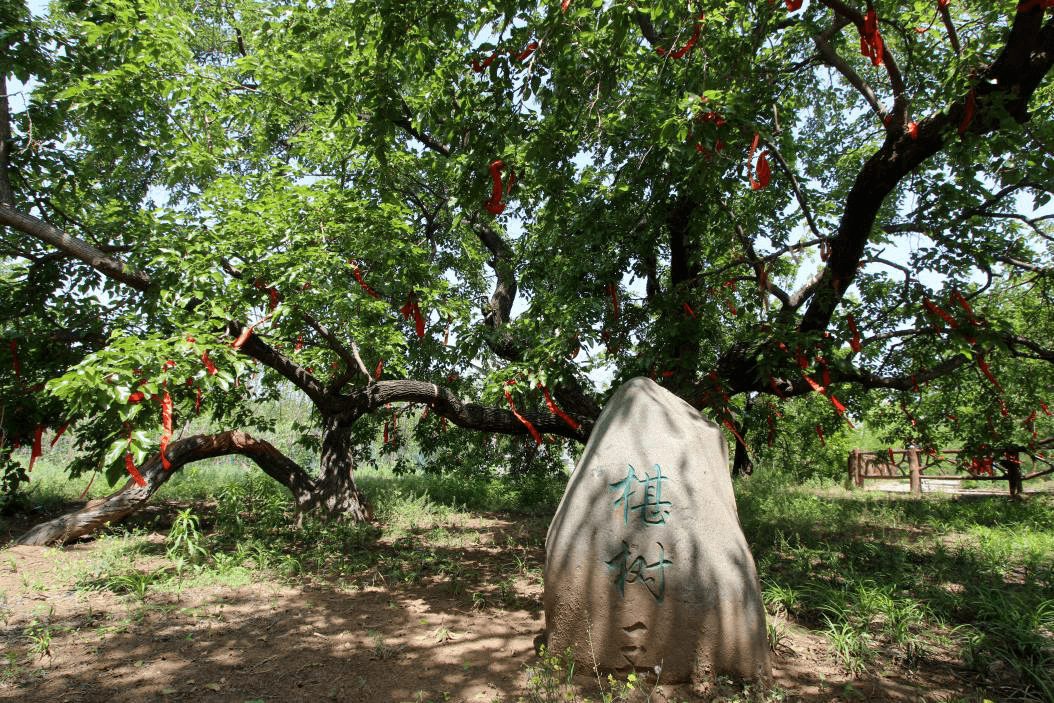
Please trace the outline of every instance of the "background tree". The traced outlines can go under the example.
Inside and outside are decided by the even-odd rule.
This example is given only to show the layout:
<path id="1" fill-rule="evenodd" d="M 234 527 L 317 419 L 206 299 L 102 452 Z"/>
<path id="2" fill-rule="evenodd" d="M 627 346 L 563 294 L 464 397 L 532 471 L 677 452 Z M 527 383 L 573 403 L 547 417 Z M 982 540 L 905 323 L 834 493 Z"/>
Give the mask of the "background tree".
<path id="1" fill-rule="evenodd" d="M 55 4 L 47 22 L 30 21 L 41 54 L 30 108 L 10 115 L 3 165 L 12 185 L 0 211 L 9 241 L 76 259 L 82 288 L 66 283 L 63 292 L 129 306 L 105 331 L 110 342 L 48 388 L 89 431 L 76 470 L 104 463 L 112 479 L 155 448 L 159 404 L 127 402 L 143 380 L 144 398 L 169 392 L 177 416 L 187 416 L 201 387 L 213 412 L 230 428 L 253 426 L 252 400 L 290 383 L 312 400 L 323 432 L 319 478 L 297 467 L 285 473 L 298 505 L 366 518 L 370 509 L 351 478 L 354 460 L 402 402 L 423 404 L 467 430 L 586 438 L 604 395 L 589 374 L 650 375 L 741 437 L 759 393 L 788 398 L 823 390 L 835 417 L 853 389 L 909 389 L 917 382 L 969 372 L 971 359 L 984 354 L 991 369 L 1014 354 L 1050 358 L 1044 344 L 993 312 L 985 326 L 963 316 L 1003 279 L 1025 269 L 1046 280 L 1050 226 L 1028 206 L 1044 204 L 1051 181 L 1049 68 L 1054 60 L 1054 22 L 1044 2 L 856 3 L 841 0 L 616 4 L 518 2 L 310 5 L 233 2 L 213 6 L 115 1 Z M 960 326 L 917 324 L 929 301 Z M 151 487 L 167 475 L 156 456 L 144 468 Z M 539 383 L 568 417 L 551 411 Z"/>

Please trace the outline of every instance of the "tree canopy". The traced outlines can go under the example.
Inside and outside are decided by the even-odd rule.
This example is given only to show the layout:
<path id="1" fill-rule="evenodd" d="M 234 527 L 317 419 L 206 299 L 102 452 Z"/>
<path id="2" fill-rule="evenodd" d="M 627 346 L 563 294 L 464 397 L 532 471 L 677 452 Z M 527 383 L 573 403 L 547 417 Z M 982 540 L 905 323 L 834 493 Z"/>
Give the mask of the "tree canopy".
<path id="1" fill-rule="evenodd" d="M 701 0 L 697 2 L 298 2 L 138 0 L 55 1 L 41 18 L 6 0 L 0 54 L 0 208 L 4 344 L 5 449 L 72 420 L 83 452 L 74 473 L 102 466 L 114 482 L 132 470 L 163 480 L 168 459 L 157 454 L 167 422 L 205 409 L 233 431 L 262 425 L 254 404 L 291 384 L 314 403 L 323 469 L 317 480 L 271 448 L 262 462 L 301 487 L 297 505 L 369 515 L 350 475 L 353 462 L 407 402 L 429 407 L 414 430 L 423 449 L 441 458 L 490 445 L 444 424 L 482 433 L 563 438 L 541 448 L 556 462 L 564 441 L 585 441 L 607 391 L 596 379 L 650 375 L 746 442 L 781 400 L 821 392 L 832 424 L 873 404 L 933 405 L 933 418 L 960 401 L 934 389 L 978 388 L 1001 416 L 949 426 L 964 442 L 1029 442 L 1050 375 L 1051 216 L 1045 214 L 1054 177 L 1051 65 L 1054 61 L 1054 13 L 1048 0 L 867 0 Z"/>

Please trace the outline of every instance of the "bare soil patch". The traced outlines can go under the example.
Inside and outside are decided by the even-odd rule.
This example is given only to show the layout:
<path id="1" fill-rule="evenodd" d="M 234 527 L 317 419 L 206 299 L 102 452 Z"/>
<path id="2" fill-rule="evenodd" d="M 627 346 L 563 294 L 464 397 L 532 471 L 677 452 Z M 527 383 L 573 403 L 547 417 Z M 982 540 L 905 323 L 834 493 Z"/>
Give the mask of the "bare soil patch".
<path id="1" fill-rule="evenodd" d="M 401 538 L 382 538 L 365 548 L 383 551 L 405 549 L 408 539 L 421 554 L 437 555 L 461 569 L 423 569 L 409 575 L 375 567 L 337 577 L 309 570 L 290 576 L 263 570 L 236 570 L 209 583 L 187 577 L 181 586 L 171 575 L 148 586 L 143 597 L 83 586 L 95 574 L 114 570 L 114 559 L 127 559 L 139 573 L 169 573 L 172 564 L 162 556 L 166 521 L 133 537 L 85 541 L 61 549 L 14 547 L 0 551 L 1 641 L 0 700 L 66 702 L 143 701 L 423 701 L 508 702 L 530 699 L 525 668 L 539 665 L 534 641 L 544 628 L 541 573 L 546 520 L 506 516 L 461 514 L 444 525 Z M 890 653 L 875 652 L 875 672 L 853 677 L 840 667 L 825 636 L 783 616 L 778 623 L 782 634 L 774 659 L 777 693 L 749 692 L 729 681 L 704 688 L 645 684 L 628 698 L 653 701 L 748 700 L 830 701 L 849 700 L 933 701 L 979 700 L 951 652 L 937 647 L 909 667 L 897 663 Z M 576 673 L 578 694 L 599 701 L 600 691 L 593 673 Z M 173 512 L 170 505 L 140 519 L 141 524 Z M 8 524 L 9 536 L 27 525 Z"/>

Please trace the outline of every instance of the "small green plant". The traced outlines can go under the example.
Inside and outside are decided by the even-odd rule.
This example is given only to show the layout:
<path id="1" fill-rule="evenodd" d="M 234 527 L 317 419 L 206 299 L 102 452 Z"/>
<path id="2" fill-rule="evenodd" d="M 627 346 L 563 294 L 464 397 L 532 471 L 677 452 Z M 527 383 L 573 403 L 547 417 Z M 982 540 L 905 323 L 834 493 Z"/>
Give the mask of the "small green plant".
<path id="1" fill-rule="evenodd" d="M 51 648 L 53 629 L 51 625 L 45 622 L 34 619 L 27 627 L 24 632 L 25 636 L 30 640 L 29 652 L 38 655 L 38 659 L 46 656 L 51 657 Z"/>
<path id="2" fill-rule="evenodd" d="M 192 563 L 199 563 L 207 556 L 207 552 L 202 545 L 203 536 L 199 528 L 199 521 L 197 516 L 193 514 L 191 507 L 178 512 L 166 539 L 166 555 L 172 559 L 180 557 Z"/>
<path id="3" fill-rule="evenodd" d="M 539 663 L 525 667 L 527 703 L 573 703 L 580 699 L 573 685 L 573 676 L 575 667 L 574 654 L 570 647 L 561 654 L 550 651 L 544 644 L 539 647 Z"/>
<path id="4" fill-rule="evenodd" d="M 867 635 L 851 623 L 843 621 L 836 623 L 825 616 L 828 627 L 825 633 L 836 656 L 849 673 L 855 676 L 865 671 L 870 658 L 870 652 Z"/>

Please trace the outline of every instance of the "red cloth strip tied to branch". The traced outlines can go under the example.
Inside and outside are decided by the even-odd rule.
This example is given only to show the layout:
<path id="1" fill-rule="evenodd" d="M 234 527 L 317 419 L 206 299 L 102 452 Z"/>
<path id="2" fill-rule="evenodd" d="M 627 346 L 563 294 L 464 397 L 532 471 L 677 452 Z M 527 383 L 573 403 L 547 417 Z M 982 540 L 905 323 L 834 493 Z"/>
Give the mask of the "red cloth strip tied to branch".
<path id="1" fill-rule="evenodd" d="M 668 54 L 670 58 L 677 59 L 683 58 L 691 49 L 697 43 L 702 26 L 702 22 L 705 17 L 704 13 L 701 12 L 695 24 L 693 33 L 685 45 L 678 49 L 670 51 L 663 47 L 657 47 L 655 52 L 664 57 Z"/>
<path id="2" fill-rule="evenodd" d="M 562 12 L 566 12 L 571 2 L 571 0 L 563 0 L 561 6 L 561 8 Z"/>
<path id="3" fill-rule="evenodd" d="M 736 430 L 734 426 L 728 419 L 724 419 L 723 424 L 730 430 L 733 435 L 744 448 L 749 452 L 751 451 L 749 446 Z"/>
<path id="4" fill-rule="evenodd" d="M 532 424 L 521 414 L 518 412 L 510 394 L 506 388 L 503 391 L 506 398 L 515 417 L 527 428 L 531 435 L 535 440 L 536 444 L 541 444 L 541 438 L 539 434 Z M 511 380 L 506 383 L 513 384 L 516 382 Z"/>
<path id="5" fill-rule="evenodd" d="M 929 311 L 943 319 L 947 325 L 953 329 L 958 328 L 958 324 L 951 315 L 927 298 L 923 298 L 923 304 Z"/>
<path id="6" fill-rule="evenodd" d="M 163 467 L 166 471 L 171 468 L 171 464 L 167 457 L 166 452 L 169 443 L 173 432 L 173 404 L 170 396 L 166 389 L 161 399 L 163 428 L 160 444 L 160 454 Z"/>
<path id="7" fill-rule="evenodd" d="M 538 42 L 530 42 L 527 46 L 524 51 L 520 52 L 516 57 L 518 61 L 522 62 L 532 55 L 534 51 L 536 51 L 539 45 Z"/>
<path id="8" fill-rule="evenodd" d="M 871 59 L 872 65 L 877 66 L 883 65 L 884 44 L 878 29 L 878 23 L 876 11 L 869 1 L 863 24 L 858 26 L 861 37 L 861 54 Z"/>
<path id="9" fill-rule="evenodd" d="M 196 386 L 196 390 L 195 411 L 196 414 L 200 414 L 200 408 L 202 393 L 200 386 Z"/>
<path id="10" fill-rule="evenodd" d="M 201 359 L 206 368 L 207 372 L 211 375 L 214 375 L 218 372 L 216 367 L 208 356 L 207 351 L 204 351 L 202 355 Z"/>
<path id="11" fill-rule="evenodd" d="M 1004 391 L 994 376 L 988 366 L 983 356 L 984 355 L 978 355 L 978 366 L 983 373 L 1001 394 Z"/>
<path id="12" fill-rule="evenodd" d="M 383 358 L 378 361 L 374 373 L 374 380 L 379 380 L 382 374 L 384 364 L 384 360 Z"/>
<path id="13" fill-rule="evenodd" d="M 239 336 L 232 345 L 232 349 L 239 350 L 252 334 L 255 324 L 244 328 Z"/>
<path id="14" fill-rule="evenodd" d="M 380 294 L 365 282 L 362 275 L 359 270 L 358 263 L 353 264 L 352 273 L 356 280 L 367 294 L 368 295 L 377 299 L 380 299 Z"/>
<path id="15" fill-rule="evenodd" d="M 861 337 L 855 322 L 854 316 L 850 314 L 847 317 L 847 322 L 853 337 L 850 340 L 850 346 L 854 353 L 858 353 L 861 348 Z"/>
<path id="16" fill-rule="evenodd" d="M 757 169 L 757 179 L 754 178 L 754 165 L 753 167 L 754 154 L 759 144 L 760 138 L 759 133 L 755 133 L 753 137 L 748 157 L 748 167 L 747 174 L 752 190 L 760 190 L 764 188 L 769 184 L 770 178 L 770 170 L 766 158 L 768 151 L 762 153 L 758 160 Z"/>
<path id="17" fill-rule="evenodd" d="M 38 424 L 34 431 L 34 436 L 29 465 L 27 472 L 31 472 L 36 459 L 42 455 L 42 436 L 45 428 L 42 424 Z"/>
<path id="18" fill-rule="evenodd" d="M 1047 416 L 1051 416 L 1051 412 L 1048 409 L 1047 405 L 1045 404 L 1041 404 L 1040 406 L 1043 411 Z"/>
<path id="19" fill-rule="evenodd" d="M 800 9 L 803 3 L 803 0 L 786 0 L 787 8 L 789 12 L 794 12 Z"/>
<path id="20" fill-rule="evenodd" d="M 49 446 L 53 448 L 60 438 L 68 428 L 71 423 L 67 422 L 60 426 L 50 444 Z"/>
<path id="21" fill-rule="evenodd" d="M 136 467 L 131 453 L 130 452 L 126 454 L 125 463 L 126 470 L 137 485 L 144 488 L 147 484 Z"/>
<path id="22" fill-rule="evenodd" d="M 968 317 L 973 324 L 977 324 L 978 321 L 971 307 L 965 298 L 959 291 L 953 289 L 950 294 L 951 299 L 955 302 L 959 303 L 967 313 Z"/>
<path id="23" fill-rule="evenodd" d="M 613 311 L 613 319 L 617 323 L 619 316 L 618 287 L 614 284 L 608 284 L 607 290 L 611 298 Z"/>
<path id="24" fill-rule="evenodd" d="M 491 213 L 495 215 L 499 215 L 504 211 L 506 204 L 502 201 L 503 187 L 501 175 L 501 170 L 508 167 L 500 160 L 495 160 L 490 164 L 489 169 L 493 181 L 492 194 L 490 200 L 485 204 L 485 208 Z M 504 191 L 507 197 L 515 181 L 515 172 L 509 166 L 509 179 Z"/>
<path id="25" fill-rule="evenodd" d="M 543 384 L 538 383 L 538 387 L 542 389 L 543 395 L 546 403 L 551 412 L 559 417 L 573 429 L 578 430 L 580 426 L 578 423 L 569 416 L 553 402 L 547 389 Z"/>
<path id="26" fill-rule="evenodd" d="M 893 452 L 892 448 L 887 448 L 890 463 L 895 465 L 895 461 Z"/>
<path id="27" fill-rule="evenodd" d="M 411 314 L 414 316 L 416 334 L 420 338 L 424 338 L 424 320 L 419 306 L 417 302 L 415 293 L 412 290 L 409 294 L 407 302 L 399 311 L 403 315 L 404 320 L 408 320 Z"/>
<path id="28" fill-rule="evenodd" d="M 823 432 L 820 425 L 816 423 L 815 430 L 819 437 L 821 442 L 824 447 L 826 447 L 826 443 Z"/>
<path id="29" fill-rule="evenodd" d="M 961 136 L 967 131 L 974 117 L 976 106 L 976 98 L 974 89 L 972 87 L 967 96 L 964 111 L 963 118 L 958 128 L 958 134 Z"/>
<path id="30" fill-rule="evenodd" d="M 16 384 L 21 384 L 21 365 L 17 350 L 17 340 L 11 339 L 13 340 L 9 340 L 9 347 L 12 357 L 12 362 L 15 375 Z"/>
<path id="31" fill-rule="evenodd" d="M 846 407 L 832 394 L 829 396 L 833 405 L 840 416 L 845 419 L 851 430 L 856 428 L 846 415 Z"/>

